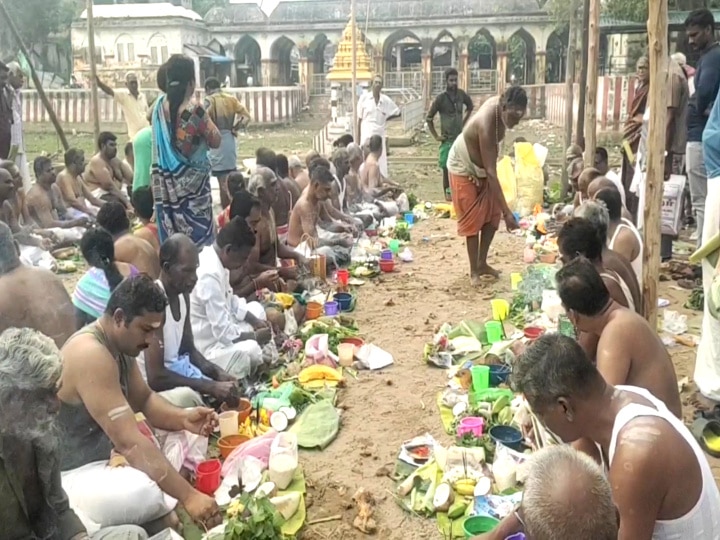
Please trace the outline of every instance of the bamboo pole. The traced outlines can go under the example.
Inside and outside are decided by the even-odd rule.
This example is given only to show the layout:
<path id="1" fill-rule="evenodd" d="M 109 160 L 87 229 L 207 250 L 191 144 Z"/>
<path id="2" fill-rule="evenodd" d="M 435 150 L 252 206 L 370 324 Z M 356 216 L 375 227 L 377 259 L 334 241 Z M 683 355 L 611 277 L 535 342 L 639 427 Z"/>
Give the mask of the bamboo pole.
<path id="1" fill-rule="evenodd" d="M 97 141 L 99 136 L 100 130 L 99 105 L 98 99 L 97 72 L 95 57 L 95 38 L 94 27 L 93 4 L 93 0 L 87 0 L 87 21 L 88 41 L 90 52 L 91 94 L 91 107 L 93 119 L 94 140 Z"/>
<path id="2" fill-rule="evenodd" d="M 589 7 L 588 43 L 587 54 L 587 81 L 580 81 L 581 87 L 584 82 L 587 86 L 585 103 L 584 148 L 584 162 L 586 167 L 594 164 L 597 135 L 597 105 L 599 38 L 599 24 L 601 0 L 590 0 Z"/>
<path id="3" fill-rule="evenodd" d="M 663 193 L 667 113 L 668 43 L 668 9 L 667 0 L 649 0 L 648 11 L 649 74 L 650 84 L 648 99 L 650 110 L 647 147 L 647 170 L 645 182 L 645 197 L 643 231 L 643 312 L 651 327 L 655 328 L 657 324 L 657 288 L 660 266 L 661 210 Z"/>
<path id="4" fill-rule="evenodd" d="M 587 88 L 586 83 L 588 75 L 588 45 L 590 0 L 583 0 L 582 24 L 580 60 L 581 66 L 578 83 L 579 83 L 578 116 L 575 141 L 581 148 L 585 147 L 584 131 L 585 121 L 586 100 Z"/>
<path id="5" fill-rule="evenodd" d="M 42 83 L 39 78 L 33 66 L 32 58 L 20 35 L 14 22 L 10 16 L 7 10 L 3 0 L 0 0 L 0 11 L 7 22 L 11 32 L 18 45 L 20 50 L 27 60 L 30 70 L 30 75 L 43 105 L 63 147 L 64 151 L 69 150 L 69 145 L 63 129 L 42 87 Z"/>
<path id="6" fill-rule="evenodd" d="M 351 79 L 352 91 L 352 121 L 353 139 L 356 143 L 360 143 L 359 139 L 357 115 L 357 40 L 356 17 L 356 0 L 351 0 L 351 16 L 352 46 Z"/>
<path id="7" fill-rule="evenodd" d="M 577 20 L 577 10 L 574 10 L 569 21 L 569 35 L 565 75 L 565 121 L 564 150 L 568 148 L 572 143 L 574 120 L 574 85 L 575 63 L 575 57 L 578 21 Z M 562 167 L 562 194 L 563 200 L 569 190 L 569 176 L 567 167 Z"/>

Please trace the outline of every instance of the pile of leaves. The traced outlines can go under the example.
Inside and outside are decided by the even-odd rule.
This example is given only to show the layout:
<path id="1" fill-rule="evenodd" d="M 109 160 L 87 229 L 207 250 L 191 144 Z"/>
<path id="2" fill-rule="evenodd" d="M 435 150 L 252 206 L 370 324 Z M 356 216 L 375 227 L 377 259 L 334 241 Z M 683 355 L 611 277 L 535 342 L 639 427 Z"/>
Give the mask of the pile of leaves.
<path id="1" fill-rule="evenodd" d="M 320 334 L 327 334 L 329 349 L 336 354 L 338 353 L 338 346 L 343 338 L 357 337 L 359 333 L 354 319 L 343 315 L 335 317 L 324 317 L 306 322 L 300 330 L 300 335 L 304 343 L 311 337 Z"/>
<path id="2" fill-rule="evenodd" d="M 225 527 L 223 540 L 284 540 L 285 538 L 281 531 L 284 520 L 273 504 L 265 497 L 258 498 L 246 493 L 240 497 L 236 504 L 239 511 L 235 513 L 228 512 L 228 521 Z"/>

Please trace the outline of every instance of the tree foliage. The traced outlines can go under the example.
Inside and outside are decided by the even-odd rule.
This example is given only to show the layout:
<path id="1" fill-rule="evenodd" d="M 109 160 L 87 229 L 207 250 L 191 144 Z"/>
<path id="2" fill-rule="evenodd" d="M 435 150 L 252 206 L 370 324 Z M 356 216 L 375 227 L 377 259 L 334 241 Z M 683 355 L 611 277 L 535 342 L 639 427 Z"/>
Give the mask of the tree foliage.
<path id="1" fill-rule="evenodd" d="M 77 13 L 76 0 L 3 0 L 6 8 L 26 46 L 31 49 L 37 45 L 46 44 L 50 35 L 68 29 Z M 4 54 L 14 53 L 18 50 L 18 46 L 14 39 L 7 22 L 0 17 L 0 47 Z"/>
<path id="2" fill-rule="evenodd" d="M 607 0 L 603 5 L 603 10 L 604 14 L 619 20 L 638 22 L 642 23 L 647 21 L 648 13 L 648 0 Z M 701 8 L 716 9 L 720 9 L 720 0 L 669 0 L 669 10 L 674 11 L 690 11 Z"/>

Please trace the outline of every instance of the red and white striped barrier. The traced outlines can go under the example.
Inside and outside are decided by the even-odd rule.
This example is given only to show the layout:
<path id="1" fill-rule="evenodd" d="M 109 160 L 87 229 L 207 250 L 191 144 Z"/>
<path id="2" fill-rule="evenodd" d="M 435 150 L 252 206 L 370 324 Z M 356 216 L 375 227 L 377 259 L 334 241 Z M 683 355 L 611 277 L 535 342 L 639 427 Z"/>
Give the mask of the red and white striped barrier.
<path id="1" fill-rule="evenodd" d="M 288 123 L 296 119 L 303 106 L 303 90 L 298 87 L 260 87 L 252 88 L 227 89 L 227 92 L 233 94 L 247 107 L 254 123 L 264 125 Z M 61 90 L 49 90 L 45 92 L 60 122 L 70 124 L 90 124 L 92 119 L 90 91 L 85 89 L 63 89 Z M 23 110 L 23 120 L 27 123 L 45 123 L 50 120 L 36 90 L 24 90 L 22 94 Z M 101 123 L 124 123 L 122 111 L 112 98 L 101 93 L 99 93 L 99 111 Z M 156 97 L 158 91 L 145 91 L 149 102 Z M 199 91 L 196 96 L 201 100 L 204 92 Z"/>

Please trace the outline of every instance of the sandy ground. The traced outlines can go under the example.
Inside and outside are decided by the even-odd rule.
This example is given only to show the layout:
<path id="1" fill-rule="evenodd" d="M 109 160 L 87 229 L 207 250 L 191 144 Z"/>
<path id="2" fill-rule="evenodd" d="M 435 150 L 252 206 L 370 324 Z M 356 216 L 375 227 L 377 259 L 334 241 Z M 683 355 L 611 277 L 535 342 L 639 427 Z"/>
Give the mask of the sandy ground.
<path id="1" fill-rule="evenodd" d="M 434 521 L 409 515 L 400 508 L 392 498 L 393 482 L 386 476 L 392 469 L 400 444 L 410 437 L 429 432 L 445 444 L 452 441 L 443 431 L 434 398 L 446 379 L 444 371 L 427 367 L 422 360 L 423 346 L 439 324 L 470 318 L 482 321 L 489 316 L 489 300 L 497 296 L 510 298 L 509 273 L 524 269 L 521 257 L 522 240 L 505 232 L 499 232 L 491 249 L 490 264 L 503 271 L 497 282 L 480 289 L 470 289 L 464 244 L 455 235 L 455 221 L 433 219 L 418 224 L 412 230 L 411 249 L 416 257 L 413 263 L 400 265 L 396 271 L 360 288 L 358 305 L 355 315 L 364 337 L 393 353 L 396 362 L 391 368 L 373 373 L 361 372 L 356 381 L 349 377 L 348 388 L 341 394 L 342 426 L 338 439 L 322 452 L 302 452 L 301 457 L 308 483 L 308 524 L 299 536 L 304 539 L 351 539 L 365 536 L 351 527 L 355 514 L 350 498 L 360 486 L 372 492 L 377 500 L 378 539 L 440 538 Z M 416 147 L 396 150 L 391 155 L 390 167 L 393 178 L 417 194 L 422 199 L 441 200 L 441 175 L 435 165 L 410 165 L 406 158 L 435 155 L 436 145 L 423 138 Z M 246 157 L 260 144 L 291 153 L 305 153 L 319 120 L 312 118 L 296 129 L 276 130 L 253 134 L 241 143 L 241 156 Z M 550 160 L 559 163 L 562 158 L 559 131 L 538 121 L 519 126 L 509 137 L 524 136 L 534 142 L 542 132 L 543 143 L 550 147 Z M 699 334 L 699 316 L 682 308 L 688 292 L 674 289 L 672 282 L 660 283 L 660 296 L 672 300 L 671 308 L 689 314 L 690 333 Z M 676 345 L 671 350 L 678 377 L 691 377 L 696 350 Z M 683 393 L 687 419 L 693 413 L 686 404 L 692 388 Z M 711 460 L 716 479 L 720 478 L 720 462 Z M 316 520 L 334 516 L 341 517 L 324 523 L 312 524 Z M 68 276 L 69 289 L 78 276 Z"/>

